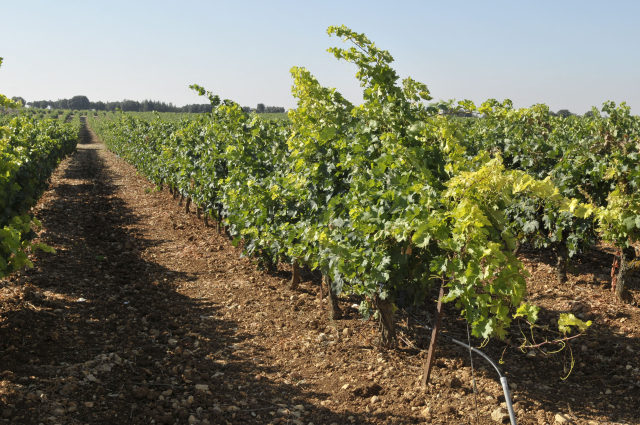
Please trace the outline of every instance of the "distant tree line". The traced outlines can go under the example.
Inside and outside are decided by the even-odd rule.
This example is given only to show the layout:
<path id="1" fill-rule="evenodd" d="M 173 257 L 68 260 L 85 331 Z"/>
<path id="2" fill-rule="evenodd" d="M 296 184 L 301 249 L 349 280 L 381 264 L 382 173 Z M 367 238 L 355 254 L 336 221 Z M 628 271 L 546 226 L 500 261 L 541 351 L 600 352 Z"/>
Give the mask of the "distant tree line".
<path id="1" fill-rule="evenodd" d="M 151 111 L 164 112 L 177 112 L 200 113 L 211 112 L 212 108 L 210 104 L 191 104 L 180 107 L 176 106 L 171 103 L 166 103 L 158 101 L 146 100 L 141 102 L 130 100 L 126 100 L 114 102 L 90 102 L 86 96 L 75 96 L 70 99 L 60 99 L 56 101 L 40 101 L 26 102 L 24 98 L 16 96 L 11 100 L 23 102 L 22 104 L 32 107 L 45 109 L 49 107 L 53 109 L 87 110 L 92 109 L 99 111 L 113 111 L 118 108 L 124 111 L 128 111 L 147 112 Z M 241 108 L 248 113 L 286 113 L 285 107 L 271 106 L 267 106 L 260 102 L 255 109 L 247 106 Z M 573 113 L 567 109 L 561 109 L 556 112 L 550 111 L 550 115 L 555 116 L 560 116 L 564 118 L 577 114 Z M 459 112 L 451 113 L 463 117 L 473 117 L 472 113 Z M 591 110 L 582 115 L 588 117 L 594 116 Z M 450 114 L 445 109 L 444 114 Z"/>
<path id="2" fill-rule="evenodd" d="M 272 106 L 266 106 L 262 103 L 259 103 L 255 109 L 250 107 L 246 106 L 242 108 L 245 112 L 249 113 L 253 112 L 258 113 L 285 113 L 286 111 L 284 107 Z"/>
<path id="3" fill-rule="evenodd" d="M 160 112 L 171 112 L 204 113 L 211 112 L 213 107 L 209 104 L 189 104 L 181 107 L 168 103 L 150 100 L 138 101 L 130 100 L 126 99 L 122 101 L 108 102 L 97 101 L 92 103 L 86 96 L 79 95 L 68 99 L 59 99 L 55 101 L 45 100 L 27 102 L 24 98 L 16 96 L 11 99 L 21 102 L 23 106 L 45 109 L 81 110 L 114 111 L 119 108 L 124 111 L 145 112 L 155 111 Z M 248 113 L 286 113 L 285 107 L 271 106 L 267 106 L 260 102 L 255 109 L 247 106 L 241 108 Z"/>
<path id="4" fill-rule="evenodd" d="M 155 111 L 160 112 L 183 112 L 198 113 L 211 112 L 212 108 L 211 104 L 191 104 L 179 107 L 172 104 L 158 101 L 147 100 L 141 101 L 127 100 L 112 102 L 101 102 L 103 101 L 92 102 L 85 96 L 75 96 L 69 99 L 59 99 L 56 101 L 45 100 L 39 101 L 26 102 L 22 99 L 28 106 L 36 108 L 66 109 L 77 110 L 89 110 L 93 109 L 99 111 L 114 111 L 118 108 L 124 111 L 145 112 Z"/>

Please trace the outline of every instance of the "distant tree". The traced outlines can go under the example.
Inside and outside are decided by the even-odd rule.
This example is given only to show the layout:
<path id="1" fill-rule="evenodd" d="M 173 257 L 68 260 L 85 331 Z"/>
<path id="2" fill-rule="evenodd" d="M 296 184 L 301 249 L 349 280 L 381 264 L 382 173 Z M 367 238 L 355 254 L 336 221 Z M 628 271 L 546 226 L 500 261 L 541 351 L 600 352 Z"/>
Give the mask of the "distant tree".
<path id="1" fill-rule="evenodd" d="M 97 111 L 102 111 L 106 109 L 106 105 L 105 103 L 101 101 L 96 101 L 98 102 L 91 102 L 90 105 L 90 109 L 93 109 Z"/>
<path id="2" fill-rule="evenodd" d="M 549 115 L 552 116 L 557 116 L 559 115 L 554 112 L 550 110 L 549 111 Z"/>
<path id="3" fill-rule="evenodd" d="M 29 102 L 29 106 L 33 107 L 34 108 L 41 108 L 45 109 L 51 106 L 52 101 L 47 101 L 43 100 L 41 101 L 35 101 Z"/>
<path id="4" fill-rule="evenodd" d="M 19 102 L 23 105 L 21 106 L 25 106 L 27 102 L 26 101 L 24 98 L 17 96 L 15 96 L 11 98 L 14 101 Z"/>
<path id="5" fill-rule="evenodd" d="M 583 116 L 583 117 L 592 118 L 594 115 L 593 111 L 589 110 L 591 111 L 586 112 Z"/>
<path id="6" fill-rule="evenodd" d="M 265 108 L 265 112 L 268 113 L 283 113 L 285 112 L 285 108 L 283 107 L 272 106 L 268 106 Z"/>
<path id="7" fill-rule="evenodd" d="M 91 105 L 90 101 L 89 100 L 86 96 L 78 95 L 79 96 L 75 96 L 68 100 L 68 107 L 69 109 L 78 110 L 82 110 L 89 109 Z"/>
<path id="8" fill-rule="evenodd" d="M 180 112 L 195 113 L 207 113 L 212 111 L 212 105 L 210 104 L 190 104 L 184 106 L 180 108 L 176 108 L 176 110 Z"/>
<path id="9" fill-rule="evenodd" d="M 123 111 L 140 111 L 140 103 L 136 101 L 130 100 L 125 100 L 121 102 L 120 107 Z"/>
<path id="10" fill-rule="evenodd" d="M 265 109 L 265 105 L 261 103 L 260 102 L 257 106 L 256 111 L 258 113 L 264 113 L 266 108 Z"/>
<path id="11" fill-rule="evenodd" d="M 121 102 L 117 102 L 106 102 L 105 106 L 105 110 L 108 111 L 115 111 L 116 109 L 121 107 Z"/>
<path id="12" fill-rule="evenodd" d="M 561 117 L 566 118 L 569 116 L 573 115 L 575 114 L 571 113 L 568 109 L 560 109 L 556 114 Z"/>
<path id="13" fill-rule="evenodd" d="M 250 113 L 251 111 L 251 107 L 247 106 L 245 106 L 243 107 L 242 108 L 245 113 Z"/>

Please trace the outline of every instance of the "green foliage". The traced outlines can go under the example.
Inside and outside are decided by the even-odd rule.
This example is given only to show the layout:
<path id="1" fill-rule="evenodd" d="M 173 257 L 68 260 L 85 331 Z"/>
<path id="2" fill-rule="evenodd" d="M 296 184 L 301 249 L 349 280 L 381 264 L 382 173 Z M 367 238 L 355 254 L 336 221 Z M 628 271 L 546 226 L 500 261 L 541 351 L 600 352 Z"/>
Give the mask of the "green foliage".
<path id="1" fill-rule="evenodd" d="M 79 121 L 69 124 L 64 124 L 56 120 L 45 119 L 37 120 L 24 115 L 14 118 L 3 126 L 0 143 L 0 278 L 24 266 L 33 266 L 26 255 L 26 250 L 42 249 L 49 252 L 53 251 L 44 244 L 32 244 L 28 241 L 40 223 L 28 215 L 29 210 L 33 207 L 47 186 L 51 175 L 60 161 L 69 154 L 75 151 L 79 130 Z"/>
<path id="2" fill-rule="evenodd" d="M 528 303 L 523 303 L 517 310 L 515 315 L 513 316 L 514 318 L 521 317 L 525 317 L 529 323 L 533 324 L 537 321 L 539 312 L 539 307 L 532 305 Z"/>
<path id="3" fill-rule="evenodd" d="M 584 332 L 591 326 L 592 322 L 590 321 L 585 322 L 577 318 L 572 314 L 561 314 L 558 320 L 558 327 L 560 332 L 566 335 L 571 333 L 571 329 L 570 326 L 576 326 L 581 333 Z"/>
<path id="4" fill-rule="evenodd" d="M 538 308 L 524 303 L 526 270 L 512 253 L 518 241 L 532 241 L 538 246 L 566 245 L 571 254 L 589 245 L 596 237 L 593 218 L 607 202 L 609 185 L 607 169 L 592 151 L 595 130 L 602 133 L 602 118 L 552 117 L 544 104 L 517 111 L 508 100 L 502 103 L 490 100 L 477 109 L 471 101 L 424 104 L 431 99 L 427 86 L 410 78 L 401 81 L 391 66 L 393 57 L 364 36 L 343 27 L 330 27 L 328 32 L 351 43 L 351 47 L 328 49 L 338 59 L 354 63 L 363 92 L 363 105 L 352 105 L 336 89 L 323 87 L 306 68 L 291 68 L 297 107 L 289 112 L 289 121 L 267 120 L 196 85 L 190 87 L 211 101 L 211 114 L 179 117 L 120 113 L 89 117 L 90 125 L 113 151 L 133 164 L 157 185 L 165 185 L 186 197 L 223 224 L 260 267 L 272 268 L 280 261 L 296 261 L 331 277 L 333 293 L 350 292 L 364 297 L 359 310 L 367 317 L 375 307 L 375 300 L 386 300 L 403 307 L 421 304 L 432 286 L 444 280 L 449 290 L 443 301 L 456 303 L 478 337 L 503 336 L 514 317 L 522 316 L 534 324 Z M 476 112 L 485 118 L 467 119 L 458 116 Z"/>

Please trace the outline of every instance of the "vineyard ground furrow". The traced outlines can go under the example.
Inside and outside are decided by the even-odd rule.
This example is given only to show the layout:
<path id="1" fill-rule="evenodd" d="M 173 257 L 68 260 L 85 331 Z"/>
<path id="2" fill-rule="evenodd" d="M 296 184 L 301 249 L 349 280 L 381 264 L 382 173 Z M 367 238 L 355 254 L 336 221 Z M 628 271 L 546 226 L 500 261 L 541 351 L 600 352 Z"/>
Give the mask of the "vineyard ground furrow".
<path id="1" fill-rule="evenodd" d="M 341 299 L 345 320 L 327 321 L 327 301 L 322 312 L 316 297 L 320 276 L 302 272 L 299 290 L 288 291 L 291 270 L 282 266 L 272 274 L 260 272 L 224 237 L 184 210 L 166 191 L 159 192 L 132 167 L 104 149 L 92 133 L 87 133 L 76 154 L 62 163 L 35 211 L 44 226 L 40 239 L 58 250 L 56 255 L 39 253 L 33 258 L 36 268 L 0 281 L 0 396 L 6 407 L 1 418 L 21 423 L 157 424 L 212 423 L 394 424 L 474 422 L 475 401 L 469 385 L 471 372 L 467 353 L 441 340 L 430 391 L 417 387 L 430 335 L 398 312 L 398 331 L 412 346 L 393 351 L 379 351 L 374 347 L 377 334 L 373 321 L 361 322 L 351 299 Z M 504 369 L 514 385 L 514 398 L 520 424 L 553 423 L 556 414 L 573 415 L 577 423 L 620 421 L 637 424 L 638 389 L 629 389 L 629 380 L 638 381 L 638 308 L 616 306 L 617 315 L 605 312 L 616 302 L 612 294 L 600 284 L 609 256 L 597 254 L 598 262 L 578 264 L 580 275 L 570 277 L 570 285 L 581 290 L 583 307 L 570 290 L 552 284 L 552 259 L 524 249 L 521 256 L 532 275 L 528 282 L 529 295 L 542 307 L 542 325 L 557 316 L 557 311 L 578 310 L 594 319 L 594 329 L 573 346 L 576 365 L 570 379 L 561 382 L 565 358 L 540 355 L 524 359 L 511 347 L 506 350 Z M 499 384 L 490 368 L 475 360 L 481 423 L 492 424 L 491 413 L 502 403 Z M 446 305 L 442 331 L 466 336 L 466 328 L 452 305 Z M 506 346 L 498 341 L 485 349 L 497 360 Z M 430 312 L 424 310 L 417 315 L 428 321 Z M 434 292 L 426 304 L 433 307 Z"/>

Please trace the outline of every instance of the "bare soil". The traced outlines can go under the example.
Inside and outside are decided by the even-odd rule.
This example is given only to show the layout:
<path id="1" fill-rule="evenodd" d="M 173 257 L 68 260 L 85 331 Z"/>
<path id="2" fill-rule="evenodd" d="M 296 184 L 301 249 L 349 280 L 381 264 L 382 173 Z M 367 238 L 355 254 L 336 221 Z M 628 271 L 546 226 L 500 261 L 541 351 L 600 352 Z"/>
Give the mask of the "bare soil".
<path id="1" fill-rule="evenodd" d="M 38 252 L 31 255 L 36 267 L 0 281 L 0 421 L 23 424 L 277 424 L 326 424 L 495 423 L 490 416 L 504 401 L 496 372 L 485 362 L 474 355 L 477 394 L 473 392 L 469 352 L 440 337 L 435 368 L 427 389 L 419 386 L 431 334 L 403 310 L 396 312 L 401 347 L 391 352 L 376 349 L 377 324 L 360 319 L 351 297 L 340 298 L 344 319 L 328 321 L 328 301 L 317 299 L 321 276 L 303 271 L 300 288 L 289 291 L 290 266 L 280 265 L 276 273 L 261 272 L 221 234 L 178 204 L 167 191 L 159 191 L 132 167 L 116 157 L 87 130 L 76 154 L 63 162 L 52 179 L 51 186 L 33 212 L 44 223 L 39 238 L 57 250 L 55 255 Z M 575 271 L 567 285 L 556 285 L 552 254 L 525 250 L 521 255 L 531 273 L 528 283 L 529 300 L 542 307 L 540 323 L 552 325 L 560 312 L 570 312 L 595 322 L 586 335 L 569 341 L 570 347 L 558 353 L 556 345 L 543 345 L 537 350 L 519 350 L 522 334 L 516 325 L 505 342 L 492 340 L 482 350 L 496 360 L 503 358 L 520 424 L 554 424 L 558 413 L 574 423 L 640 423 L 639 310 L 636 305 L 619 305 L 610 290 L 611 248 L 604 246 L 573 260 Z M 446 304 L 442 332 L 466 342 L 467 328 L 453 307 Z M 432 323 L 438 287 L 427 302 L 412 312 L 421 322 Z M 630 291 L 640 301 L 640 285 L 632 279 Z M 483 342 L 472 338 L 475 347 Z"/>

